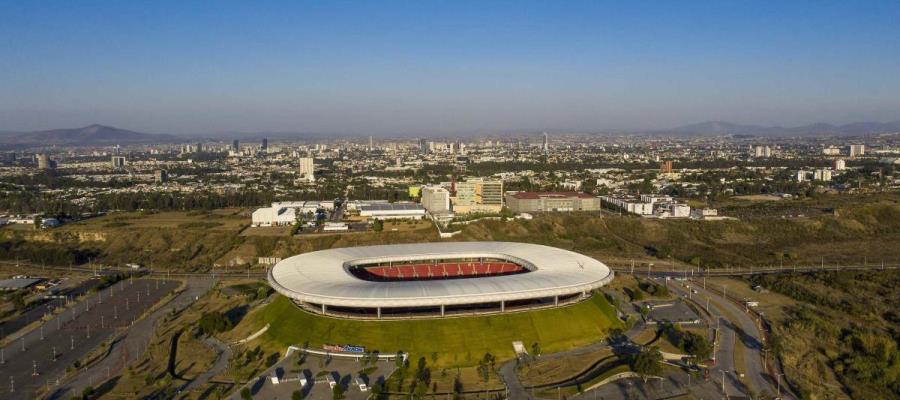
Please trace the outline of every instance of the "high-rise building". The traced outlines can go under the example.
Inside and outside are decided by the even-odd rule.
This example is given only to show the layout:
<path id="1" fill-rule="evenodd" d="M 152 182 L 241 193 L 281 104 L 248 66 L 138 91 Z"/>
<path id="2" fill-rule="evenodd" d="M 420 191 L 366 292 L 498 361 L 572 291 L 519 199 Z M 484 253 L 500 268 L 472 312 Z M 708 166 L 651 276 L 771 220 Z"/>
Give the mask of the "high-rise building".
<path id="1" fill-rule="evenodd" d="M 117 169 L 124 168 L 126 162 L 126 158 L 123 156 L 112 156 L 111 159 L 111 164 L 112 168 Z"/>
<path id="2" fill-rule="evenodd" d="M 234 139 L 232 143 L 231 150 L 235 152 L 241 151 L 240 150 L 240 144 L 238 139 Z"/>
<path id="3" fill-rule="evenodd" d="M 549 152 L 549 140 L 547 132 L 543 132 L 543 137 L 542 150 L 545 154 Z"/>
<path id="4" fill-rule="evenodd" d="M 660 164 L 660 173 L 666 174 L 674 172 L 673 171 L 673 161 L 669 160 L 665 161 Z"/>
<path id="5" fill-rule="evenodd" d="M 53 160 L 51 160 L 48 154 L 37 154 L 37 165 L 39 169 L 52 169 L 56 168 L 56 162 Z"/>
<path id="6" fill-rule="evenodd" d="M 268 149 L 268 142 L 267 138 L 263 138 L 261 142 L 260 150 L 265 153 Z"/>
<path id="7" fill-rule="evenodd" d="M 374 143 L 373 136 L 370 135 L 369 138 L 368 150 L 370 151 L 374 150 Z"/>
<path id="8" fill-rule="evenodd" d="M 865 145 L 859 144 L 849 145 L 849 153 L 850 157 L 856 157 L 865 155 Z"/>
<path id="9" fill-rule="evenodd" d="M 503 206 L 503 184 L 502 180 L 476 178 L 457 183 L 455 186 L 456 195 L 453 202 L 453 211 L 457 213 L 464 214 L 474 212 L 500 212 Z"/>
<path id="10" fill-rule="evenodd" d="M 841 159 L 835 159 L 833 162 L 833 169 L 837 171 L 841 171 L 846 169 L 846 164 L 845 160 Z"/>
<path id="11" fill-rule="evenodd" d="M 840 149 L 836 147 L 830 146 L 829 147 L 823 148 L 822 153 L 824 155 L 839 155 L 840 153 Z"/>
<path id="12" fill-rule="evenodd" d="M 755 157 L 761 158 L 762 157 L 771 157 L 771 148 L 768 146 L 755 146 L 754 151 L 755 149 Z"/>
<path id="13" fill-rule="evenodd" d="M 164 183 L 168 182 L 168 172 L 165 170 L 157 170 L 154 172 L 155 182 L 160 183 Z"/>
<path id="14" fill-rule="evenodd" d="M 196 152 L 199 153 L 203 152 L 203 147 L 202 143 L 198 142 L 196 145 Z"/>
<path id="15" fill-rule="evenodd" d="M 423 138 L 419 138 L 418 141 L 419 150 L 419 154 L 428 154 L 430 150 L 428 141 Z"/>
<path id="16" fill-rule="evenodd" d="M 311 157 L 303 157 L 299 159 L 300 165 L 299 172 L 304 179 L 308 182 L 315 182 L 315 178 L 314 171 L 315 168 L 314 163 L 314 159 Z"/>
<path id="17" fill-rule="evenodd" d="M 444 213 L 449 212 L 450 208 L 450 194 L 448 190 L 439 186 L 426 186 L 421 188 L 421 204 L 427 211 L 433 214 Z"/>
<path id="18" fill-rule="evenodd" d="M 829 169 L 818 169 L 814 171 L 814 179 L 820 181 L 831 181 L 832 177 L 832 171 Z"/>

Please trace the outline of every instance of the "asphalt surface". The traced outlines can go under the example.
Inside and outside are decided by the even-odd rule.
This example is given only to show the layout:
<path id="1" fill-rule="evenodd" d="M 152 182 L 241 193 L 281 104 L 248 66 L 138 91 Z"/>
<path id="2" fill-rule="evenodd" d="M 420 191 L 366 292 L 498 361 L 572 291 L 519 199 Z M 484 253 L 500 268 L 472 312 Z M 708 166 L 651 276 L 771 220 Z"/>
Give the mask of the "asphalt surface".
<path id="1" fill-rule="evenodd" d="M 371 393 L 371 389 L 363 393 L 354 382 L 354 378 L 359 377 L 358 371 L 374 365 L 364 366 L 355 360 L 343 359 L 337 357 L 327 360 L 315 355 L 307 355 L 302 365 L 297 364 L 299 352 L 293 352 L 260 375 L 257 379 L 252 381 L 246 385 L 255 399 L 290 399 L 293 392 L 299 390 L 304 394 L 304 399 L 311 400 L 329 400 L 333 398 L 333 392 L 326 380 L 325 376 L 317 376 L 323 372 L 332 375 L 333 379 L 345 387 L 344 398 L 348 400 L 366 400 Z M 370 385 L 376 382 L 384 382 L 396 368 L 395 361 L 379 361 L 374 366 L 378 368 L 363 378 Z M 298 378 L 303 375 L 308 381 L 306 387 L 301 387 Z M 230 398 L 234 400 L 240 400 L 241 387 Z M 282 381 L 278 384 L 273 384 L 270 376 L 278 376 Z"/>
<path id="2" fill-rule="evenodd" d="M 211 367 L 183 386 L 178 392 L 187 392 L 198 389 L 207 383 L 214 377 L 224 372 L 228 366 L 233 353 L 230 347 L 226 344 L 212 337 L 208 337 L 203 341 L 210 349 L 216 353 L 216 359 Z"/>
<path id="3" fill-rule="evenodd" d="M 763 342 L 761 333 L 757 327 L 756 322 L 740 307 L 734 303 L 725 299 L 718 294 L 708 290 L 704 290 L 701 282 L 691 282 L 687 284 L 699 292 L 691 296 L 701 304 L 708 296 L 710 300 L 709 307 L 711 314 L 722 316 L 722 331 L 730 336 L 722 340 L 724 350 L 726 342 L 731 344 L 731 349 L 733 353 L 735 341 L 740 340 L 743 344 L 745 352 L 742 365 L 731 365 L 727 369 L 724 363 L 713 376 L 720 379 L 721 371 L 725 370 L 729 381 L 733 381 L 735 385 L 730 385 L 730 394 L 740 393 L 749 395 L 748 390 L 758 396 L 764 394 L 775 395 L 776 391 L 775 383 L 766 371 L 763 362 Z M 669 283 L 669 287 L 686 296 L 688 291 L 683 286 L 683 282 Z M 744 380 L 749 387 L 744 386 L 737 378 L 735 371 L 735 367 L 745 375 Z M 782 398 L 794 398 L 782 388 Z"/>
<path id="4" fill-rule="evenodd" d="M 18 331 L 49 314 L 55 309 L 66 305 L 66 298 L 52 298 L 47 299 L 16 317 L 2 322 L 0 322 L 0 339 L 13 335 Z M 92 278 L 82 282 L 75 287 L 63 291 L 58 295 L 70 297 L 68 299 L 73 299 L 83 295 L 101 284 L 100 279 Z"/>
<path id="5" fill-rule="evenodd" d="M 157 288 L 155 280 L 137 279 L 123 281 L 92 295 L 75 304 L 42 325 L 3 348 L 3 363 L 0 367 L 0 380 L 3 384 L 4 399 L 29 399 L 38 397 L 38 393 L 47 390 L 53 390 L 65 377 L 66 369 L 88 354 L 114 335 L 116 331 L 128 327 L 146 310 L 178 286 L 177 281 L 161 282 Z"/>
<path id="6" fill-rule="evenodd" d="M 194 278 L 186 280 L 184 290 L 168 302 L 137 322 L 122 333 L 104 358 L 85 370 L 80 370 L 78 374 L 61 383 L 58 387 L 54 387 L 48 399 L 67 399 L 74 395 L 80 394 L 85 387 L 90 386 L 97 388 L 110 379 L 115 380 L 125 369 L 128 364 L 139 359 L 152 338 L 160 319 L 173 309 L 180 310 L 191 305 L 198 297 L 202 296 L 215 285 L 215 280 L 205 277 L 203 278 Z M 169 281 L 173 289 L 179 286 L 182 282 L 176 281 Z"/>

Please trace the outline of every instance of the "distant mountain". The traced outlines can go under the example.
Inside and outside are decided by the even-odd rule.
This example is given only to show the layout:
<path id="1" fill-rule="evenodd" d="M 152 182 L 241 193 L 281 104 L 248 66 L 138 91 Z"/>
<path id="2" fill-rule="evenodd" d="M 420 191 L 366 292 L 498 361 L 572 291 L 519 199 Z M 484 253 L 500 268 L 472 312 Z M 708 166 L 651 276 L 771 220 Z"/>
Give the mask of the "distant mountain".
<path id="1" fill-rule="evenodd" d="M 96 146 L 122 144 L 152 144 L 180 142 L 184 140 L 174 135 L 162 134 L 151 134 L 143 133 L 95 124 L 83 128 L 67 129 L 60 129 L 13 134 L 0 137 L 0 143 L 19 146 L 34 145 L 85 146 Z"/>
<path id="2" fill-rule="evenodd" d="M 754 125 L 744 125 L 721 121 L 709 121 L 670 129 L 668 132 L 686 134 L 709 135 L 716 135 L 739 134 L 743 135 L 750 134 L 761 134 L 770 128 Z"/>
<path id="3" fill-rule="evenodd" d="M 824 123 L 816 123 L 795 127 L 769 127 L 754 125 L 744 125 L 720 121 L 710 121 L 659 131 L 655 133 L 682 135 L 743 135 L 766 136 L 853 136 L 873 134 L 900 132 L 900 121 L 884 123 L 876 122 L 859 122 L 840 125 L 835 125 Z"/>

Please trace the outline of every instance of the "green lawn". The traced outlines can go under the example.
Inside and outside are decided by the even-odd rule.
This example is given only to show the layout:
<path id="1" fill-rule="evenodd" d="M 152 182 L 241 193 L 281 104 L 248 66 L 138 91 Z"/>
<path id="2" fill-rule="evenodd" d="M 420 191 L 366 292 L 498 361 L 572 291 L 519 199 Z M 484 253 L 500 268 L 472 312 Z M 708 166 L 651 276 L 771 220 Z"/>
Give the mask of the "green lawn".
<path id="1" fill-rule="evenodd" d="M 254 325 L 261 326 L 269 322 L 271 326 L 262 339 L 277 347 L 284 348 L 292 344 L 298 345 L 307 342 L 311 348 L 320 348 L 323 343 L 363 345 L 368 349 L 390 354 L 399 350 L 409 352 L 414 357 L 424 356 L 430 359 L 432 353 L 438 353 L 438 366 L 473 366 L 488 351 L 501 360 L 515 357 L 511 342 L 521 340 L 529 349 L 532 343 L 539 342 L 543 353 L 561 351 L 599 341 L 604 338 L 609 328 L 622 326 L 615 316 L 614 308 L 599 294 L 581 303 L 556 309 L 478 317 L 401 321 L 354 321 L 321 317 L 300 310 L 285 297 L 279 296 L 263 310 L 254 316 Z"/>

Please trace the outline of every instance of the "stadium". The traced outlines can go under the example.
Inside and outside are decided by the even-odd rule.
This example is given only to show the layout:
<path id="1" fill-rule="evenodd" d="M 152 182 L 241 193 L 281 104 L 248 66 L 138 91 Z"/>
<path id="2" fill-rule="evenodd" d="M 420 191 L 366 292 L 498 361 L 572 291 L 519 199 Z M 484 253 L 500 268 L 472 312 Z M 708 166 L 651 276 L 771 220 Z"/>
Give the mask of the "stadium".
<path id="1" fill-rule="evenodd" d="M 574 252 L 536 244 L 503 242 L 452 242 L 370 246 L 333 249 L 306 253 L 285 259 L 269 270 L 268 281 L 274 289 L 307 311 L 332 317 L 363 319 L 393 319 L 430 318 L 501 313 L 555 307 L 579 302 L 590 297 L 592 291 L 613 280 L 613 271 L 600 261 Z"/>

